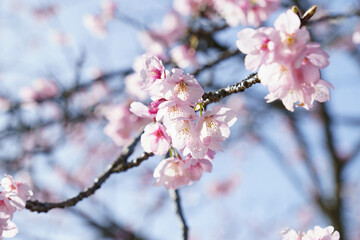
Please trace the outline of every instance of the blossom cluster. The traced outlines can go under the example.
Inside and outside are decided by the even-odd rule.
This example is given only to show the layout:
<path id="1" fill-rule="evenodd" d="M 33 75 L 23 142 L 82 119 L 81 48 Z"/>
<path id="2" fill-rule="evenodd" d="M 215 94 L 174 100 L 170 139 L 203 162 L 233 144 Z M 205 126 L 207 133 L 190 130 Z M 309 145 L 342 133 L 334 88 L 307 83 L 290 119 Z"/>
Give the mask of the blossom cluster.
<path id="1" fill-rule="evenodd" d="M 201 104 L 204 91 L 193 75 L 185 74 L 183 70 L 178 68 L 173 68 L 171 73 L 166 70 L 161 60 L 154 56 L 148 56 L 144 55 L 143 69 L 141 70 L 142 88 L 150 93 L 152 102 L 147 106 L 140 102 L 133 102 L 130 106 L 130 111 L 140 117 L 149 119 L 151 121 L 144 127 L 144 132 L 141 137 L 141 144 L 146 152 L 153 153 L 156 155 L 165 155 L 169 153 L 170 157 L 162 160 L 155 170 L 153 175 L 156 179 L 156 185 L 162 185 L 168 188 L 175 189 L 183 185 L 189 185 L 201 178 L 203 172 L 210 172 L 212 168 L 212 162 L 216 151 L 221 150 L 221 143 L 230 136 L 230 132 L 229 128 L 237 120 L 235 111 L 228 108 L 217 105 L 210 110 L 204 110 Z M 201 109 L 199 116 L 194 109 L 196 106 Z"/>
<path id="2" fill-rule="evenodd" d="M 334 231 L 334 227 L 333 226 L 329 226 L 325 228 L 322 228 L 318 226 L 315 226 L 314 230 L 310 230 L 305 233 L 296 232 L 295 230 L 291 229 L 285 229 L 281 232 L 282 236 L 282 240 L 338 240 L 340 239 L 340 235 L 338 231 Z"/>
<path id="3" fill-rule="evenodd" d="M 320 68 L 325 68 L 329 63 L 327 53 L 323 51 L 318 43 L 310 42 L 310 35 L 308 31 L 305 27 L 301 27 L 301 21 L 298 15 L 289 9 L 287 12 L 280 15 L 274 23 L 274 28 L 268 27 L 262 27 L 256 30 L 249 28 L 244 29 L 238 33 L 239 40 L 237 42 L 237 46 L 243 53 L 247 54 L 245 58 L 245 67 L 249 70 L 255 71 L 259 69 L 258 76 L 262 84 L 268 86 L 269 94 L 265 97 L 269 103 L 279 98 L 288 110 L 294 111 L 294 104 L 301 106 L 307 109 L 311 108 L 314 101 L 324 102 L 330 99 L 330 94 L 329 87 L 333 86 L 320 78 Z"/>
<path id="4" fill-rule="evenodd" d="M 14 237 L 18 232 L 16 224 L 12 221 L 13 215 L 16 210 L 21 210 L 25 208 L 26 202 L 33 194 L 28 185 L 24 183 L 20 182 L 15 182 L 11 176 L 7 175 L 1 181 L 1 187 L 3 188 L 0 194 L 0 240 L 2 237 L 9 238 Z"/>

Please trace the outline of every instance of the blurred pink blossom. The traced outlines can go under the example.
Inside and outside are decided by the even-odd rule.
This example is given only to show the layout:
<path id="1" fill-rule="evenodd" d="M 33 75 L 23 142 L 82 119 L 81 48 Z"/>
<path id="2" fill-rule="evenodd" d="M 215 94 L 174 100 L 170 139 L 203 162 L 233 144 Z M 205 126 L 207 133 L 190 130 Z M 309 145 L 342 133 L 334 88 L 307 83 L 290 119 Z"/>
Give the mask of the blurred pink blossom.
<path id="1" fill-rule="evenodd" d="M 196 52 L 194 49 L 190 48 L 186 45 L 180 45 L 171 50 L 170 54 L 173 61 L 181 68 L 193 67 L 197 67 L 200 65 L 199 64 L 196 58 Z"/>
<path id="2" fill-rule="evenodd" d="M 277 10 L 280 4 L 280 0 L 255 0 L 257 1 L 249 0 L 214 0 L 214 7 L 230 26 L 236 26 L 240 24 L 247 25 L 251 25 L 256 27 L 260 26 L 263 21 L 267 20 L 271 13 Z"/>
<path id="3" fill-rule="evenodd" d="M 42 78 L 40 78 L 35 80 L 31 86 L 24 87 L 20 89 L 20 96 L 23 100 L 25 102 L 35 102 L 44 100 L 58 96 L 59 92 L 59 90 L 58 85 L 53 81 L 48 79 Z"/>

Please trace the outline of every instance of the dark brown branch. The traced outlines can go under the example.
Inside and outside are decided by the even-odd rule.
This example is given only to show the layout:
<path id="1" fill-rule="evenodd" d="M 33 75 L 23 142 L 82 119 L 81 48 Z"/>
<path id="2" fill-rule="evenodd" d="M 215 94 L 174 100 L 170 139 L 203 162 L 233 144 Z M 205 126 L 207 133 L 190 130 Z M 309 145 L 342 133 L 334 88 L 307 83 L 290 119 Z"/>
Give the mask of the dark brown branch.
<path id="1" fill-rule="evenodd" d="M 188 231 L 189 229 L 185 219 L 181 204 L 181 200 L 179 192 L 179 190 L 175 190 L 171 189 L 169 192 L 172 200 L 174 201 L 176 209 L 176 213 L 178 217 L 182 231 L 182 240 L 187 240 L 188 238 Z"/>
<path id="2" fill-rule="evenodd" d="M 63 201 L 54 203 L 55 202 L 40 202 L 36 200 L 28 200 L 26 206 L 30 211 L 39 212 L 47 212 L 54 208 L 65 208 L 73 206 L 83 199 L 88 197 L 95 193 L 110 176 L 112 174 L 118 172 L 122 172 L 139 165 L 143 161 L 154 154 L 149 153 L 145 153 L 140 157 L 132 162 L 128 163 L 127 160 L 133 152 L 136 145 L 140 139 L 140 135 L 128 146 L 124 148 L 122 152 L 113 163 L 109 165 L 108 170 L 104 172 L 104 173 L 94 180 L 94 182 L 92 186 L 83 190 L 76 196 Z"/>
<path id="3" fill-rule="evenodd" d="M 246 89 L 251 87 L 253 84 L 260 83 L 260 79 L 258 78 L 257 73 L 253 73 L 243 80 L 233 85 L 218 90 L 214 92 L 208 92 L 203 95 L 203 106 L 205 107 L 209 104 L 211 103 L 220 101 L 221 99 L 230 95 L 234 93 L 242 92 Z"/>

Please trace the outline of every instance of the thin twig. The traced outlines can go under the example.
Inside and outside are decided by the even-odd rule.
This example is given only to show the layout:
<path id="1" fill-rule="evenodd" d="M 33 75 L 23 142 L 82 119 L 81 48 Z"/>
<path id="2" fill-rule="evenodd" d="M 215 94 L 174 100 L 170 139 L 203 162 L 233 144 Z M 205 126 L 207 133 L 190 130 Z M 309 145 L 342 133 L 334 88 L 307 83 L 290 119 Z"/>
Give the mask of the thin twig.
<path id="1" fill-rule="evenodd" d="M 83 190 L 79 194 L 74 197 L 65 200 L 60 202 L 40 202 L 36 200 L 28 200 L 25 207 L 31 211 L 38 212 L 47 212 L 54 208 L 65 208 L 69 207 L 74 206 L 80 201 L 90 196 L 95 193 L 110 176 L 112 173 L 123 172 L 131 168 L 139 165 L 143 161 L 153 155 L 152 153 L 145 153 L 140 157 L 132 162 L 128 163 L 127 161 L 128 157 L 132 154 L 134 150 L 136 145 L 140 139 L 139 135 L 128 147 L 124 147 L 122 152 L 113 163 L 109 165 L 108 170 L 95 179 L 92 186 Z"/>
<path id="2" fill-rule="evenodd" d="M 171 199 L 174 201 L 176 209 L 176 214 L 179 220 L 181 229 L 182 231 L 182 240 L 187 240 L 188 238 L 188 232 L 189 228 L 186 222 L 181 204 L 181 200 L 179 192 L 179 190 L 175 190 L 171 189 L 169 191 Z"/>

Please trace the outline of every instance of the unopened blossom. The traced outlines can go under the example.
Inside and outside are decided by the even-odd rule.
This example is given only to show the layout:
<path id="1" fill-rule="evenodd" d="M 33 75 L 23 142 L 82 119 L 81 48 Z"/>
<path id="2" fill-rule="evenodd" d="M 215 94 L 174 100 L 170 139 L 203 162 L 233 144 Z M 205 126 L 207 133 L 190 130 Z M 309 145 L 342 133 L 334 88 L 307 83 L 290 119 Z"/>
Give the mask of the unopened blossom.
<path id="1" fill-rule="evenodd" d="M 188 46 L 186 45 L 180 45 L 171 50 L 170 55 L 171 55 L 171 59 L 181 68 L 193 67 L 197 67 L 199 64 L 196 58 L 196 51 Z"/>
<path id="2" fill-rule="evenodd" d="M 237 119 L 236 117 L 236 113 L 230 109 L 218 105 L 213 107 L 212 111 L 207 111 L 200 117 L 198 121 L 197 126 L 200 132 L 200 139 L 208 148 L 216 151 L 221 149 L 221 143 L 225 141 L 230 135 L 230 131 L 229 127 L 230 127 L 235 123 Z"/>
<path id="3" fill-rule="evenodd" d="M 240 24 L 246 25 L 259 26 L 262 22 L 266 20 L 272 12 L 276 11 L 280 4 L 280 0 L 254 0 L 214 0 L 214 7 L 230 26 L 236 26 Z"/>
<path id="4" fill-rule="evenodd" d="M 141 136 L 141 144 L 145 151 L 149 153 L 153 153 L 156 155 L 164 155 L 169 151 L 171 144 L 171 139 L 166 132 L 166 128 L 160 123 L 158 122 L 154 122 L 156 123 L 150 123 L 145 127 L 144 132 Z"/>
<path id="5" fill-rule="evenodd" d="M 184 70 L 176 68 L 172 70 L 172 75 L 164 82 L 164 86 L 162 90 L 165 98 L 169 100 L 178 99 L 185 103 L 189 105 L 193 105 L 202 101 L 202 96 L 204 93 L 203 89 L 192 75 L 184 74 Z"/>

